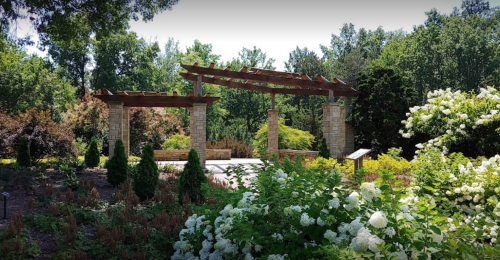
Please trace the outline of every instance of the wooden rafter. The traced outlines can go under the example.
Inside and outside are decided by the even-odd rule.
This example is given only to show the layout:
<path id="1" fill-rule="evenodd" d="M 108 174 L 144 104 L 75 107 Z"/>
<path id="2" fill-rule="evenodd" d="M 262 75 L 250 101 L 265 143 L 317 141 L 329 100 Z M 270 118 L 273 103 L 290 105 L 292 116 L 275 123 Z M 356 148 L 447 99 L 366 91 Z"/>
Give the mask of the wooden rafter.
<path id="1" fill-rule="evenodd" d="M 123 102 L 124 106 L 133 107 L 192 107 L 194 103 L 206 103 L 210 105 L 219 99 L 219 97 L 187 97 L 177 96 L 175 93 L 171 96 L 164 92 L 130 91 L 118 91 L 118 95 L 113 95 L 109 90 L 98 90 L 93 96 L 105 102 L 116 101 Z"/>
<path id="2" fill-rule="evenodd" d="M 224 77 L 233 79 L 238 79 L 247 80 L 245 89 L 253 88 L 251 83 L 255 82 L 266 83 L 285 86 L 290 86 L 298 88 L 302 87 L 313 88 L 316 90 L 333 90 L 336 96 L 355 96 L 360 93 L 348 85 L 340 82 L 331 82 L 319 75 L 317 76 L 318 81 L 313 81 L 307 76 L 296 74 L 251 68 L 249 73 L 245 68 L 240 71 L 231 71 L 229 67 L 224 70 L 218 69 L 193 66 L 181 64 L 182 67 L 187 70 L 189 74 L 195 73 L 199 75 L 212 75 L 212 79 L 219 79 L 219 77 Z M 274 91 L 264 90 L 265 89 L 275 89 L 273 88 L 263 87 L 256 91 L 271 93 Z M 209 83 L 207 80 L 211 79 L 204 76 L 203 81 Z M 190 75 L 187 79 L 195 81 Z M 211 83 L 215 85 L 219 83 Z"/>
<path id="3" fill-rule="evenodd" d="M 268 93 L 288 94 L 297 95 L 308 95 L 329 96 L 329 90 L 300 89 L 278 88 L 272 88 L 250 84 L 215 78 L 203 76 L 202 81 L 206 83 L 220 85 L 235 88 Z M 340 96 L 344 96 L 351 97 L 357 94 L 353 92 L 340 90 L 334 90 L 335 95 Z M 197 79 L 197 75 L 192 74 L 188 73 L 179 73 L 184 78 L 193 81 Z"/>

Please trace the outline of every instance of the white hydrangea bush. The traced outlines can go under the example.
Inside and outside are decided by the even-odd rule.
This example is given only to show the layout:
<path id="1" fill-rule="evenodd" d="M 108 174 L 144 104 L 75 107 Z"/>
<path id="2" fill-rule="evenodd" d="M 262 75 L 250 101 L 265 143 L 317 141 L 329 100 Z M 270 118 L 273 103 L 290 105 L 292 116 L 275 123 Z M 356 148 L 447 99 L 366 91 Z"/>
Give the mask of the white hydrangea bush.
<path id="1" fill-rule="evenodd" d="M 430 91 L 427 95 L 428 99 L 426 105 L 412 107 L 407 115 L 409 117 L 401 122 L 404 124 L 404 129 L 400 130 L 400 134 L 405 138 L 409 138 L 413 136 L 417 133 L 424 133 L 429 135 L 433 138 L 425 143 L 415 145 L 420 149 L 428 147 L 438 147 L 446 154 L 450 146 L 470 137 L 471 132 L 479 128 L 486 128 L 490 126 L 498 127 L 500 122 L 500 93 L 498 89 L 492 87 L 480 88 L 480 93 L 476 95 L 459 91 L 451 91 L 451 89 Z M 493 131 L 488 131 L 486 136 L 481 137 L 485 139 L 490 135 L 497 139 L 498 134 L 493 128 Z M 485 146 L 492 145 L 491 143 L 479 144 L 477 145 Z"/>
<path id="2" fill-rule="evenodd" d="M 311 258 L 324 259 L 341 259 L 354 257 L 358 259 L 415 259 L 432 254 L 442 257 L 445 251 L 442 247 L 450 242 L 450 233 L 464 231 L 456 227 L 461 223 L 476 221 L 472 218 L 453 218 L 453 212 L 444 216 L 435 210 L 436 200 L 431 200 L 426 195 L 419 197 L 409 188 L 410 196 L 404 194 L 405 190 L 399 187 L 401 181 L 395 181 L 391 173 L 382 172 L 382 177 L 373 183 L 362 183 L 356 188 L 347 188 L 346 183 L 341 183 L 341 176 L 336 172 L 323 172 L 300 168 L 291 173 L 284 173 L 278 165 L 260 171 L 258 178 L 251 187 L 239 187 L 234 194 L 236 199 L 219 211 L 211 211 L 202 216 L 194 215 L 189 218 L 179 236 L 180 240 L 174 245 L 176 252 L 170 259 L 307 259 Z M 491 226 L 487 231 L 494 235 L 498 227 Z M 464 238 L 468 242 L 475 241 L 476 235 Z M 488 241 L 493 246 L 495 241 Z"/>

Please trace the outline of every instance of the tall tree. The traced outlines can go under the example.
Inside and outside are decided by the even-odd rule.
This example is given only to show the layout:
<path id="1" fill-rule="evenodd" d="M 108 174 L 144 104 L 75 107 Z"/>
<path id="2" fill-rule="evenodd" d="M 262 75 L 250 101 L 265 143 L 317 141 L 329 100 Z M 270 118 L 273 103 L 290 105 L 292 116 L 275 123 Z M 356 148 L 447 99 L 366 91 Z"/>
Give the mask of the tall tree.
<path id="1" fill-rule="evenodd" d="M 316 137 L 316 141 L 313 146 L 313 149 L 316 149 L 316 145 L 321 135 L 321 118 L 322 104 L 326 102 L 326 98 L 321 96 L 299 96 L 295 95 L 291 97 L 291 104 L 297 108 L 297 110 L 285 115 L 285 119 L 291 119 L 288 124 L 301 130 L 310 132 L 314 136 Z M 319 58 L 316 53 L 305 48 L 301 49 L 298 47 L 290 53 L 288 62 L 285 62 L 285 66 L 287 71 L 300 74 L 305 74 L 314 80 L 316 80 L 316 75 L 327 75 L 327 70 L 324 58 Z"/>
<path id="2" fill-rule="evenodd" d="M 221 102 L 224 108 L 228 112 L 226 116 L 227 122 L 236 123 L 245 125 L 245 130 L 247 134 L 241 134 L 243 135 L 250 136 L 258 130 L 261 124 L 265 122 L 267 117 L 267 111 L 270 107 L 270 95 L 264 93 L 238 89 L 224 88 L 221 89 Z M 254 46 L 252 49 L 243 48 L 239 53 L 239 57 L 225 64 L 233 69 L 240 69 L 243 67 L 273 70 L 274 59 L 267 57 L 267 54 L 260 49 Z"/>
<path id="3" fill-rule="evenodd" d="M 92 76 L 92 85 L 94 89 L 107 89 L 111 91 L 122 90 L 135 90 L 139 91 L 152 90 L 151 87 L 154 83 L 153 72 L 157 69 L 154 63 L 160 51 L 157 41 L 153 43 L 148 43 L 143 39 L 139 39 L 135 33 L 131 33 L 113 34 L 112 36 L 101 41 L 96 46 L 96 53 L 95 57 L 96 63 L 96 67 L 93 71 Z"/>

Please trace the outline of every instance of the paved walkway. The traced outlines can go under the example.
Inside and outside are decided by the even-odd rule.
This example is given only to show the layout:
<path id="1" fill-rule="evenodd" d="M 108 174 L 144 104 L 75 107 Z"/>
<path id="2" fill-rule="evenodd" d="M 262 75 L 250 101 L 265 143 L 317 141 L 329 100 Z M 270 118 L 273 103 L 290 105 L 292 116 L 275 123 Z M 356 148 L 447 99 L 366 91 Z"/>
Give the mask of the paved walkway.
<path id="1" fill-rule="evenodd" d="M 252 165 L 260 166 L 264 164 L 262 162 L 260 159 L 246 158 L 234 158 L 230 160 L 206 160 L 206 168 L 210 172 L 214 174 L 214 177 L 220 180 L 227 180 L 227 176 L 224 172 L 227 167 L 232 167 L 242 165 L 248 174 L 245 179 L 248 179 L 252 177 L 257 176 L 252 169 Z M 157 163 L 160 165 L 170 164 L 180 168 L 184 167 L 187 161 L 158 161 Z"/>

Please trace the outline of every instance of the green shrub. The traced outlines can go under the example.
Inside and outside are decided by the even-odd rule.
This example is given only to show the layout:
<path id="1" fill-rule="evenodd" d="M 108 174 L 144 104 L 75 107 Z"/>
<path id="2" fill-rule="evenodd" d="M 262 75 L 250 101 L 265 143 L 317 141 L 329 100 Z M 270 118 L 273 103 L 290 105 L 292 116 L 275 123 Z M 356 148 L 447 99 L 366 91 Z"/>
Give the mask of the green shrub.
<path id="1" fill-rule="evenodd" d="M 322 137 L 318 148 L 319 152 L 318 153 L 318 157 L 321 157 L 326 159 L 330 158 L 331 153 L 327 146 L 326 139 Z"/>
<path id="2" fill-rule="evenodd" d="M 116 142 L 114 150 L 114 154 L 106 164 L 107 172 L 107 180 L 111 185 L 116 186 L 122 183 L 127 179 L 127 175 L 128 165 L 127 158 L 125 154 L 125 149 L 122 140 L 118 139 Z"/>
<path id="3" fill-rule="evenodd" d="M 69 188 L 73 190 L 77 190 L 79 187 L 79 180 L 77 176 L 76 175 L 77 169 L 73 167 L 71 166 L 73 165 L 63 163 L 59 165 L 58 170 L 60 174 L 64 175 L 65 179 L 64 177 L 63 183 L 64 187 Z"/>
<path id="4" fill-rule="evenodd" d="M 87 150 L 85 153 L 85 163 L 87 167 L 97 167 L 99 164 L 99 160 L 100 160 L 98 148 L 97 139 L 94 137 L 93 137 Z"/>
<path id="5" fill-rule="evenodd" d="M 158 169 L 156 164 L 153 158 L 154 151 L 151 145 L 147 144 L 143 149 L 142 153 L 141 160 L 135 169 L 135 173 L 133 174 L 134 182 L 133 188 L 137 196 L 142 200 L 153 197 L 157 187 L 159 179 Z"/>
<path id="6" fill-rule="evenodd" d="M 191 149 L 188 156 L 188 160 L 185 166 L 183 171 L 181 173 L 179 185 L 179 201 L 182 202 L 182 198 L 187 195 L 192 203 L 199 203 L 204 201 L 204 194 L 202 188 L 202 184 L 207 182 L 207 179 L 201 167 L 199 156 L 195 150 Z"/>
<path id="7" fill-rule="evenodd" d="M 30 150 L 27 138 L 26 137 L 22 137 L 20 140 L 19 146 L 17 152 L 17 156 L 16 160 L 18 165 L 23 167 L 27 167 L 31 166 L 30 151 Z"/>
<path id="8" fill-rule="evenodd" d="M 284 119 L 280 118 L 278 124 L 278 148 L 281 149 L 306 150 L 310 149 L 314 138 L 309 132 L 296 129 L 290 127 L 285 125 Z M 254 147 L 267 147 L 268 137 L 268 122 L 259 129 L 256 135 L 254 143 Z"/>
<path id="9" fill-rule="evenodd" d="M 162 144 L 162 148 L 166 150 L 185 150 L 190 149 L 190 136 L 187 136 L 179 134 L 174 134 L 166 141 Z"/>

